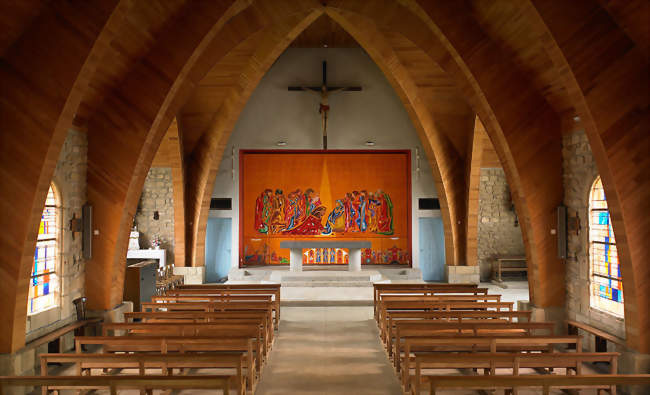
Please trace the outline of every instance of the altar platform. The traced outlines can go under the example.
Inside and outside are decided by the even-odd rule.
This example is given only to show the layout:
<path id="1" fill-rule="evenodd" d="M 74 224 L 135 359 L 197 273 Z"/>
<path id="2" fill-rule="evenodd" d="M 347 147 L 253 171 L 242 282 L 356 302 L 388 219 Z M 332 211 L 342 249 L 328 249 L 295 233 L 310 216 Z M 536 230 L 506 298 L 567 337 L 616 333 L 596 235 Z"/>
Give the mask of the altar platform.
<path id="1" fill-rule="evenodd" d="M 347 265 L 305 265 L 302 272 L 289 271 L 289 265 L 266 265 L 232 270 L 229 275 L 228 283 L 282 283 L 282 303 L 289 305 L 308 305 L 312 303 L 319 305 L 368 305 L 373 303 L 373 283 L 405 283 L 422 282 L 421 270 L 399 265 L 363 265 L 360 271 L 349 271 Z"/>

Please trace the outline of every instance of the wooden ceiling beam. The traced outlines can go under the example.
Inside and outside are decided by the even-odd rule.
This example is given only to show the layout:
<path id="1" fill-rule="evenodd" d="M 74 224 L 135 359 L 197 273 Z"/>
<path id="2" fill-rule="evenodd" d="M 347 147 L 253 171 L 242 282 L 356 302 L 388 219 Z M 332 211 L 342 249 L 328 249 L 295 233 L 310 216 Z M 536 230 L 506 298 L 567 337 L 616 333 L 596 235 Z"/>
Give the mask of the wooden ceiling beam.
<path id="1" fill-rule="evenodd" d="M 4 280 L 0 292 L 0 314 L 3 318 L 0 328 L 0 353 L 14 352 L 24 345 L 29 281 L 32 268 L 38 228 L 47 193 L 63 143 L 72 124 L 72 118 L 85 90 L 112 38 L 113 34 L 125 17 L 129 1 L 104 1 L 96 4 L 83 3 L 74 5 L 63 2 L 55 2 L 49 5 L 4 52 L 0 65 L 0 180 L 3 192 L 0 201 L 0 226 L 6 230 L 0 237 L 0 277 Z M 47 64 L 47 72 L 42 68 Z"/>
<path id="2" fill-rule="evenodd" d="M 649 95 L 650 69 L 646 54 L 647 46 L 641 45 L 616 24 L 609 13 L 596 1 L 585 0 L 565 3 L 533 0 L 528 3 L 538 16 L 530 22 L 546 32 L 545 45 L 554 62 L 562 72 L 561 76 L 584 126 L 604 187 L 615 233 L 624 291 L 626 338 L 629 347 L 643 353 L 650 353 L 650 270 L 650 248 L 648 242 L 650 238 L 650 217 L 647 212 L 650 199 L 650 183 L 647 178 L 650 173 L 650 99 Z"/>
<path id="3" fill-rule="evenodd" d="M 478 238 L 479 206 L 480 182 L 480 177 L 483 160 L 482 158 L 485 151 L 484 143 L 487 141 L 487 135 L 484 127 L 479 118 L 476 117 L 471 145 L 468 147 L 467 168 L 467 216 L 466 220 L 467 254 L 466 259 L 467 265 L 478 265 Z"/>
<path id="4" fill-rule="evenodd" d="M 238 76 L 233 85 L 224 95 L 224 100 L 213 104 L 218 110 L 213 116 L 207 129 L 202 135 L 188 163 L 188 186 L 187 215 L 190 220 L 187 231 L 188 257 L 193 266 L 203 266 L 205 262 L 205 236 L 210 202 L 217 171 L 227 142 L 239 116 L 254 89 L 276 59 L 299 33 L 323 12 L 319 3 L 310 1 L 301 2 L 302 10 L 291 13 L 288 18 L 277 14 L 273 20 L 275 23 L 251 39 L 254 44 L 253 49 L 239 66 Z M 213 71 L 217 72 L 225 65 L 216 64 Z M 224 58 L 226 69 L 233 65 Z M 241 36 L 243 46 L 248 37 Z M 292 7 L 299 3 L 291 1 Z M 240 52 L 237 56 L 246 56 Z"/>
<path id="5" fill-rule="evenodd" d="M 157 149 L 174 116 L 209 66 L 204 63 L 228 51 L 219 51 L 213 47 L 217 36 L 227 22 L 249 6 L 248 0 L 225 1 L 188 2 L 181 12 L 156 39 L 156 44 L 132 69 L 121 85 L 107 97 L 99 111 L 93 115 L 88 125 L 88 199 L 94 205 L 95 227 L 101 233 L 94 237 L 93 258 L 86 263 L 86 288 L 89 309 L 112 309 L 122 302 L 123 279 L 129 231 L 145 178 Z"/>
<path id="6" fill-rule="evenodd" d="M 555 291 L 564 286 L 564 267 L 556 254 L 556 238 L 550 231 L 555 228 L 555 209 L 563 200 L 560 120 L 554 110 L 512 59 L 480 29 L 466 2 L 432 2 L 403 0 L 403 4 L 427 23 L 434 36 L 426 35 L 419 31 L 413 34 L 413 40 L 422 48 L 454 78 L 480 117 L 504 167 L 520 217 L 529 270 L 529 286 L 531 302 L 538 307 L 561 307 L 564 302 L 564 295 Z M 395 19 L 392 24 L 404 23 Z"/>
<path id="7" fill-rule="evenodd" d="M 380 68 L 400 98 L 413 122 L 433 171 L 433 177 L 440 202 L 444 230 L 446 259 L 447 265 L 461 265 L 465 263 L 465 240 L 463 223 L 465 214 L 465 175 L 464 158 L 460 156 L 449 139 L 440 129 L 428 101 L 423 95 L 427 91 L 421 91 L 383 33 L 385 26 L 377 26 L 372 21 L 382 19 L 374 14 L 370 17 L 357 13 L 358 9 L 348 2 L 327 7 L 326 11 L 332 18 L 343 26 L 362 46 Z M 380 13 L 393 11 L 380 7 L 375 3 L 365 5 L 365 7 L 374 6 L 373 12 Z M 367 13 L 370 8 L 364 8 Z"/>

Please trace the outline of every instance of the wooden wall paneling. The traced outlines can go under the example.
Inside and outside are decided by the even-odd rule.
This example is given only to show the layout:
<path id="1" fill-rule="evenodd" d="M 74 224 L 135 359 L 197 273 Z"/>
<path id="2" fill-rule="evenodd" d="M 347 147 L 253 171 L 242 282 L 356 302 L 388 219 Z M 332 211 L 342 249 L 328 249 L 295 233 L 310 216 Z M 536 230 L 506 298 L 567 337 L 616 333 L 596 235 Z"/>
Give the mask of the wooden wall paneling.
<path id="1" fill-rule="evenodd" d="M 233 85 L 225 96 L 223 102 L 213 104 L 218 111 L 211 118 L 209 126 L 202 136 L 193 153 L 191 162 L 188 162 L 188 218 L 191 218 L 188 231 L 189 259 L 193 266 L 203 266 L 205 259 L 205 235 L 210 202 L 215 178 L 228 139 L 238 117 L 256 86 L 271 65 L 301 31 L 322 14 L 322 8 L 318 2 L 306 1 L 302 3 L 291 2 L 291 6 L 298 9 L 288 17 L 269 10 L 265 13 L 271 20 L 272 24 L 265 30 L 260 32 L 247 44 L 252 45 L 250 54 L 246 57 L 243 51 L 237 54 L 244 63 L 234 62 L 230 59 L 224 59 L 224 65 L 217 64 L 211 73 L 223 73 L 232 66 L 238 67 L 237 79 L 233 80 Z M 227 68 L 222 71 L 219 66 Z M 244 35 L 241 40 L 247 40 Z"/>
<path id="2" fill-rule="evenodd" d="M 467 265 L 478 265 L 478 224 L 480 175 L 483 162 L 482 158 L 485 151 L 484 146 L 487 136 L 483 125 L 478 117 L 476 117 L 472 142 L 471 146 L 468 146 L 467 169 L 467 220 L 466 218 L 467 255 L 466 259 Z"/>
<path id="3" fill-rule="evenodd" d="M 29 277 L 32 267 L 38 227 L 46 196 L 63 142 L 72 123 L 72 117 L 103 53 L 109 45 L 114 31 L 124 18 L 129 2 L 105 1 L 98 4 L 71 4 L 58 2 L 49 5 L 13 43 L 7 46 L 0 63 L 0 170 L 0 183 L 3 197 L 0 201 L 0 227 L 11 230 L 0 235 L 0 277 L 4 280 L 0 290 L 0 315 L 4 318 L 0 328 L 0 353 L 13 352 L 24 345 Z"/>
<path id="4" fill-rule="evenodd" d="M 647 285 L 650 281 L 650 248 L 647 243 L 650 236 L 650 218 L 647 213 L 650 199 L 650 154 L 650 110 L 649 85 L 650 68 L 644 52 L 648 48 L 628 36 L 597 2 L 588 0 L 558 4 L 551 1 L 529 1 L 538 16 L 531 24 L 547 33 L 545 43 L 547 50 L 562 73 L 561 78 L 569 93 L 584 126 L 602 179 L 615 232 L 624 290 L 626 337 L 628 347 L 646 354 L 650 352 L 650 290 Z"/>
<path id="5" fill-rule="evenodd" d="M 190 1 L 156 41 L 156 45 L 133 68 L 122 84 L 107 97 L 98 112 L 93 115 L 89 123 L 88 160 L 88 197 L 95 207 L 95 227 L 101 233 L 94 237 L 94 257 L 86 264 L 86 284 L 89 309 L 111 309 L 121 303 L 126 254 L 129 230 L 146 175 L 158 147 L 174 116 L 205 69 L 201 63 L 202 57 L 210 47 L 218 33 L 227 21 L 247 7 L 248 1 L 220 1 L 200 3 Z M 220 52 L 216 51 L 209 56 L 219 56 Z"/>

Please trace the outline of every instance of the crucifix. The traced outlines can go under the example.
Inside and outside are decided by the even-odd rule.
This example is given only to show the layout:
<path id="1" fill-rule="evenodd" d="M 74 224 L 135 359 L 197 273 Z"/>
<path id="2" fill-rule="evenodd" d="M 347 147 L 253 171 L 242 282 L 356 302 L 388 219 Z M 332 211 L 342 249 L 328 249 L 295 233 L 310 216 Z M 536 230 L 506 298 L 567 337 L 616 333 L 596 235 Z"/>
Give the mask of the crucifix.
<path id="1" fill-rule="evenodd" d="M 322 122 L 323 144 L 323 149 L 327 150 L 327 119 L 330 108 L 328 102 L 328 98 L 330 94 L 343 91 L 360 91 L 363 89 L 357 86 L 347 87 L 333 87 L 327 86 L 327 61 L 322 61 L 322 85 L 313 87 L 293 86 L 288 87 L 288 91 L 306 91 L 315 93 L 320 97 L 319 114 L 320 112 Z"/>

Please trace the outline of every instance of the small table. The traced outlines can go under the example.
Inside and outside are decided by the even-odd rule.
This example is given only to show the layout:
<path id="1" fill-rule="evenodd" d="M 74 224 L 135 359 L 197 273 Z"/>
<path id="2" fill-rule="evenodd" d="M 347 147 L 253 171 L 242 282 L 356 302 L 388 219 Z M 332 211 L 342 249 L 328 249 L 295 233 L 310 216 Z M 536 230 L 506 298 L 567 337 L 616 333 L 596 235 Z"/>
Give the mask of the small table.
<path id="1" fill-rule="evenodd" d="M 367 241 L 280 241 L 280 248 L 290 248 L 290 271 L 295 272 L 302 272 L 302 263 L 303 257 L 302 250 L 306 248 L 344 248 L 349 250 L 349 260 L 348 271 L 361 271 L 361 249 L 371 248 L 371 242 Z"/>
<path id="2" fill-rule="evenodd" d="M 166 250 L 162 249 L 146 249 L 144 250 L 127 250 L 127 259 L 157 259 L 159 262 L 158 268 L 166 268 Z"/>

